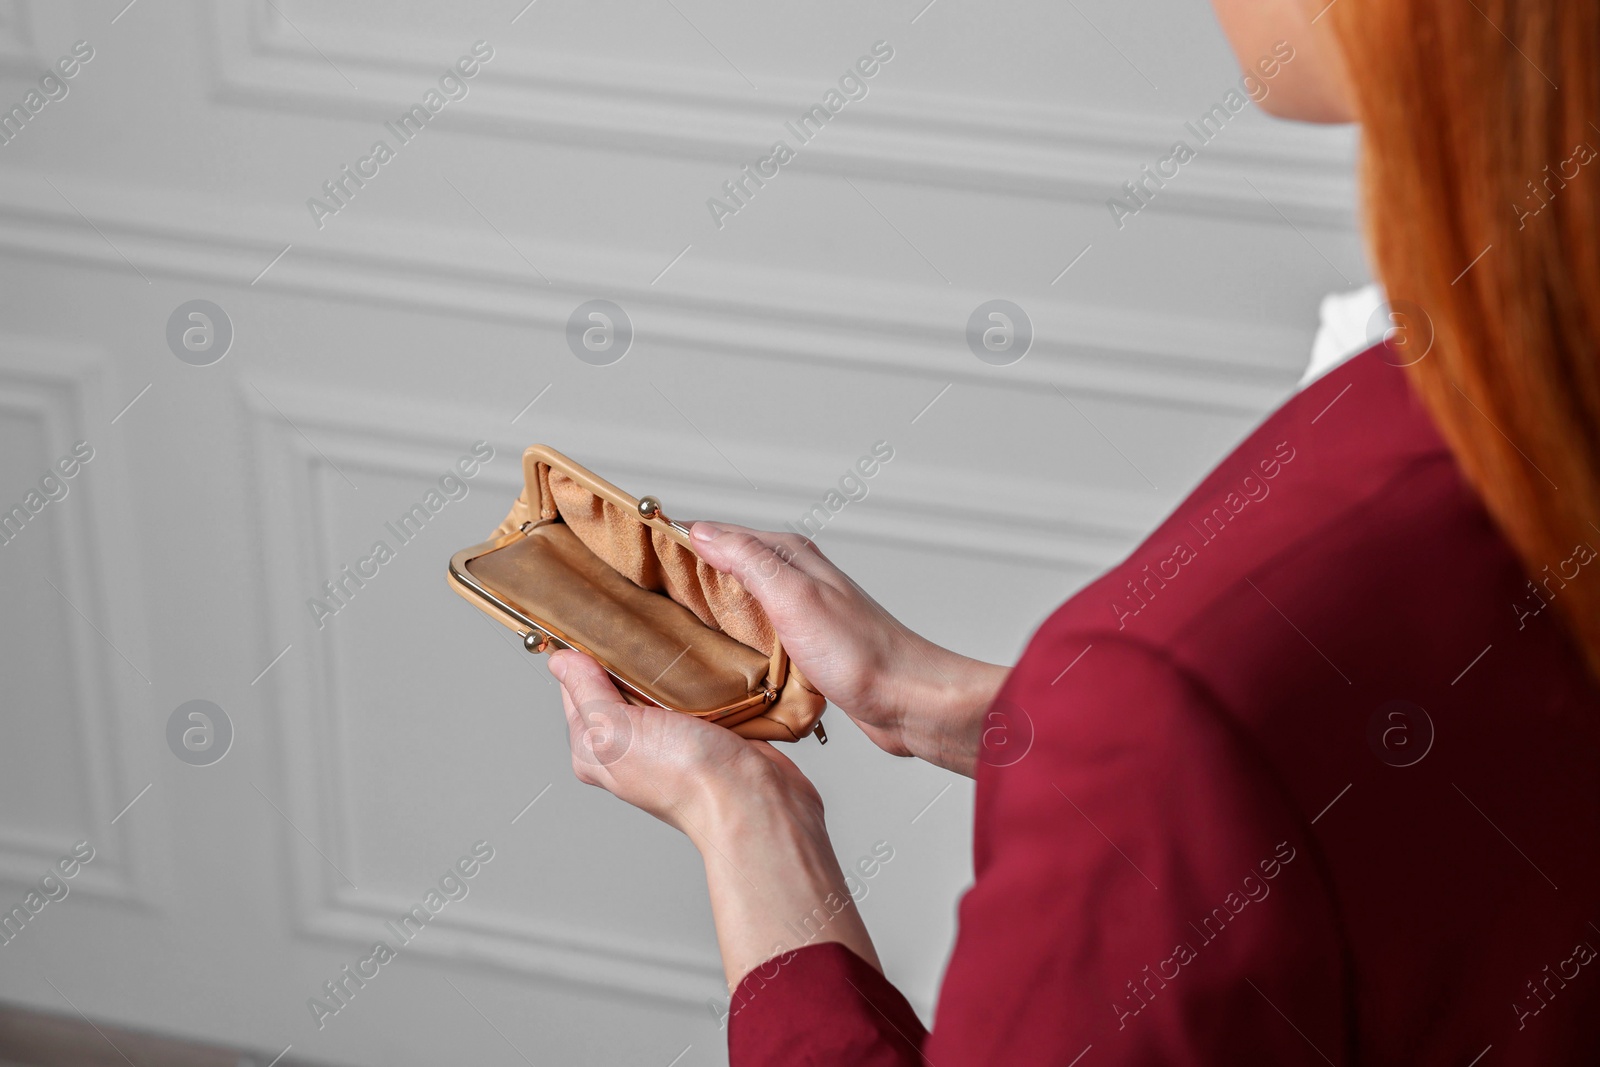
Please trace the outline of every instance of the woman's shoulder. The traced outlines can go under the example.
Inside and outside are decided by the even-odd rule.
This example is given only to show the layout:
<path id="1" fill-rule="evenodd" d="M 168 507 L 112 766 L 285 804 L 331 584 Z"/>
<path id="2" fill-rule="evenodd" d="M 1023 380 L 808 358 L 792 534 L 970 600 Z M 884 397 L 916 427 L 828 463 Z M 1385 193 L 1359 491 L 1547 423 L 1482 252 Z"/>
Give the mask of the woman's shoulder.
<path id="1" fill-rule="evenodd" d="M 1310 819 L 1361 773 L 1428 762 L 1426 775 L 1404 779 L 1419 804 L 1433 803 L 1437 774 L 1461 783 L 1492 779 L 1512 792 L 1505 809 L 1523 810 L 1537 796 L 1581 823 L 1573 840 L 1600 834 L 1600 803 L 1576 803 L 1552 782 L 1594 783 L 1600 763 L 1600 688 L 1551 604 L 1568 582 L 1600 581 L 1600 537 L 1531 577 L 1458 468 L 1400 367 L 1381 346 L 1351 360 L 1285 403 L 1240 444 L 1136 551 L 1060 608 L 1036 633 L 1008 685 L 1008 698 L 1026 710 L 1048 752 L 1049 735 L 1085 718 L 1140 751 L 1150 774 L 1188 757 L 1171 747 L 1154 748 L 1138 739 L 1175 733 L 1174 722 L 1208 719 L 1254 771 L 1276 781 L 1291 806 Z M 1600 860 L 1573 878 L 1600 884 Z M 1084 670 L 1109 651 L 1105 669 Z"/>
<path id="2" fill-rule="evenodd" d="M 1039 633 L 1113 637 L 1153 647 L 1204 677 L 1251 671 L 1265 657 L 1298 670 L 1313 683 L 1349 677 L 1335 650 L 1353 667 L 1370 658 L 1372 634 L 1398 626 L 1462 626 L 1465 600 L 1473 606 L 1466 614 L 1479 617 L 1492 601 L 1495 615 L 1508 611 L 1491 590 L 1509 595 L 1522 581 L 1517 561 L 1466 482 L 1399 367 L 1380 344 L 1343 364 L 1292 397 L 1249 434 L 1125 560 L 1064 604 Z"/>
<path id="3" fill-rule="evenodd" d="M 1560 582 L 1534 583 L 1460 471 L 1400 368 L 1381 345 L 1349 361 L 1290 399 L 1243 441 L 1128 558 L 1068 601 L 1037 631 L 1017 670 L 1044 707 L 1063 689 L 1050 680 L 1077 657 L 1111 645 L 1140 647 L 1255 742 L 1270 764 L 1303 766 L 1305 745 L 1364 745 L 1367 722 L 1392 704 L 1443 712 L 1482 723 L 1472 742 L 1492 751 L 1497 709 L 1521 707 L 1526 725 L 1584 749 L 1594 744 L 1600 691 L 1550 604 Z M 1567 579 L 1600 581 L 1600 558 L 1580 545 L 1574 559 L 1550 561 Z"/>

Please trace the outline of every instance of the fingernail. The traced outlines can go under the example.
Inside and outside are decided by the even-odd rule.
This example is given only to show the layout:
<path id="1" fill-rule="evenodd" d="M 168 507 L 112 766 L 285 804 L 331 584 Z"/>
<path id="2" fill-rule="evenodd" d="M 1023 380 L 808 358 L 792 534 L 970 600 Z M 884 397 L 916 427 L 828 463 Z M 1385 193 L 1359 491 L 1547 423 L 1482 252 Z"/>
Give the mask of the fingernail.
<path id="1" fill-rule="evenodd" d="M 564 681 L 564 676 L 567 670 L 566 660 L 558 653 L 549 658 L 548 665 L 551 672 L 559 681 Z"/>
<path id="2" fill-rule="evenodd" d="M 691 538 L 702 541 L 712 541 L 723 534 L 723 529 L 715 524 L 710 522 L 701 521 L 694 524 L 691 531 Z"/>

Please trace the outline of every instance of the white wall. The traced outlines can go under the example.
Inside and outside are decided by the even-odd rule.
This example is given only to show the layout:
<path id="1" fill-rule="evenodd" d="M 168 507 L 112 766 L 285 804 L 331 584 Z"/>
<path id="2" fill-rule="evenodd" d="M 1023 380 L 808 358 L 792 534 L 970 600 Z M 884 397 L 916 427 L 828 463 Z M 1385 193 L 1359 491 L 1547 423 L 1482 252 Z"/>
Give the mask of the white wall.
<path id="1" fill-rule="evenodd" d="M 238 0 L 232 3 L 0 0 L 0 104 L 20 103 L 45 67 L 86 39 L 96 54 L 0 153 L 0 508 L 11 508 L 81 439 L 94 459 L 0 551 L 0 904 L 9 909 L 79 839 L 97 855 L 0 953 L 0 998 L 277 1052 L 348 1064 L 523 1063 L 722 1063 L 724 1038 L 706 1005 L 722 986 L 700 869 L 684 840 L 569 776 L 557 695 L 544 670 L 445 588 L 445 560 L 497 523 L 517 487 L 520 448 L 544 440 L 682 513 L 776 526 L 799 518 L 875 440 L 891 441 L 896 457 L 818 540 L 891 609 L 934 638 L 983 657 L 1012 658 L 1050 608 L 1129 548 L 1299 377 L 1321 294 L 1365 280 L 1353 216 L 1349 132 L 1284 128 L 1248 108 L 1120 230 L 1106 204 L 1240 78 L 1204 4 L 823 2 L 791 6 L 688 0 L 473 0 Z M 830 745 L 795 750 L 827 797 L 836 846 L 847 863 L 883 839 L 896 851 L 862 904 L 892 978 L 929 1014 L 970 867 L 971 783 L 879 754 L 835 711 Z M 471 887 L 319 1032 L 307 1000 L 480 838 L 496 850 Z M 479 438 L 497 458 L 321 630 L 306 603 L 355 560 Z M 824 132 L 718 229 L 705 201 L 775 139 L 880 40 L 895 54 Z M 480 39 L 495 49 L 481 74 L 319 229 L 305 201 L 376 140 Z M 567 316 L 596 297 L 621 304 L 637 332 L 626 358 L 597 368 L 567 350 Z M 1023 306 L 1036 338 L 1020 363 L 992 367 L 966 348 L 968 314 L 993 297 Z M 168 316 L 193 298 L 216 302 L 235 331 L 227 357 L 206 368 L 184 364 L 167 347 Z M 168 717 L 194 698 L 221 705 L 236 734 L 223 761 L 190 767 L 168 750 Z"/>

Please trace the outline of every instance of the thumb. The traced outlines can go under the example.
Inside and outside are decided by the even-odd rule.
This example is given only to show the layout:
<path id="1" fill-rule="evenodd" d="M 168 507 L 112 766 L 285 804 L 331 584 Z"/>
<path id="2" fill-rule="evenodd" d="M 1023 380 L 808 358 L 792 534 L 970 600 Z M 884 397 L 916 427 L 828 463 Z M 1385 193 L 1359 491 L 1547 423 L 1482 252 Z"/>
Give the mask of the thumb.
<path id="1" fill-rule="evenodd" d="M 789 606 L 815 592 L 812 577 L 795 565 L 808 543 L 798 536 L 766 533 L 737 526 L 698 522 L 691 529 L 691 540 L 696 553 L 715 570 L 732 576 L 771 614 L 774 608 Z"/>
<path id="2" fill-rule="evenodd" d="M 571 650 L 562 650 L 550 655 L 550 668 L 561 683 L 563 709 L 567 720 L 573 771 L 581 782 L 611 788 L 605 769 L 628 753 L 634 733 L 628 709 L 608 675 L 590 656 Z"/>
<path id="3" fill-rule="evenodd" d="M 569 715 L 577 709 L 593 702 L 622 702 L 622 698 L 611 678 L 592 657 L 570 649 L 551 653 L 548 666 L 562 687 L 564 697 L 567 698 Z"/>

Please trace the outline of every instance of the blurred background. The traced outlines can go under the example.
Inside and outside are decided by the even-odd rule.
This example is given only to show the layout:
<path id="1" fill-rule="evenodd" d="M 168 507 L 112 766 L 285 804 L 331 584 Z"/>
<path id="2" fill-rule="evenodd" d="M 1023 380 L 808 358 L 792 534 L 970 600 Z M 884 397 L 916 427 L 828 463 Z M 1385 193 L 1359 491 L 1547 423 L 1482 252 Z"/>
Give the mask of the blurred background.
<path id="1" fill-rule="evenodd" d="M 1352 132 L 1286 126 L 1257 111 L 1204 2 L 832 0 L 790 6 L 713 0 L 0 0 L 0 825 L 0 1058 L 27 1063 L 625 1064 L 694 1067 L 725 1062 L 725 991 L 697 856 L 675 832 L 572 778 L 556 689 L 543 665 L 444 585 L 448 556 L 488 535 L 520 488 L 520 450 L 545 441 L 672 514 L 779 528 L 826 509 L 818 544 L 910 626 L 966 654 L 1010 662 L 1049 610 L 1133 546 L 1254 423 L 1292 391 L 1308 361 L 1322 297 L 1366 282 L 1355 213 Z M 929 1018 L 970 864 L 972 782 L 881 754 L 835 711 L 826 748 L 809 739 L 792 752 L 823 793 L 842 862 L 893 850 L 860 902 L 890 976 Z M 838 484 L 881 441 L 894 453 L 864 489 Z M 1128 192 L 1181 141 L 1195 153 L 1171 178 Z"/>

